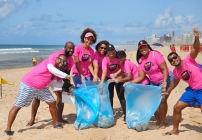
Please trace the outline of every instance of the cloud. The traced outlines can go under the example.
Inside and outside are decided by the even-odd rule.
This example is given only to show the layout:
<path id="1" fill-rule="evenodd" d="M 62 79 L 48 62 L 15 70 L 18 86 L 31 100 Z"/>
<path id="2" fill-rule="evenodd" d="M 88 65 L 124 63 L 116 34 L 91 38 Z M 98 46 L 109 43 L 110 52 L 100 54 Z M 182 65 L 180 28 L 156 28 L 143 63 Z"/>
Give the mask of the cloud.
<path id="1" fill-rule="evenodd" d="M 24 0 L 0 0 L 0 19 L 5 19 L 9 14 L 13 12 L 17 9 L 23 4 Z"/>
<path id="2" fill-rule="evenodd" d="M 33 27 L 45 26 L 49 23 L 52 22 L 52 16 L 50 15 L 43 15 L 40 17 L 34 17 L 29 20 L 31 23 Z"/>
<path id="3" fill-rule="evenodd" d="M 74 20 L 73 20 L 67 19 L 69 20 L 60 20 L 54 21 L 57 23 L 62 22 L 66 23 L 64 22 L 74 22 Z"/>
<path id="4" fill-rule="evenodd" d="M 138 22 L 131 22 L 133 23 L 129 23 L 124 26 L 126 27 L 138 27 L 142 25 Z"/>

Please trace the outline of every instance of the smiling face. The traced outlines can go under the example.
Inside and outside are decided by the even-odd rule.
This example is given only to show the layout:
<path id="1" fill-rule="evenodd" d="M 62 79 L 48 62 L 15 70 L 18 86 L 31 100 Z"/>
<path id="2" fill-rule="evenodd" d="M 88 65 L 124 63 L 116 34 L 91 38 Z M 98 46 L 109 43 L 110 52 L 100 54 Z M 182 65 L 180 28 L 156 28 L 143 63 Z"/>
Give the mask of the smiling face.
<path id="1" fill-rule="evenodd" d="M 123 65 L 126 59 L 125 57 L 118 57 L 118 59 L 119 63 Z"/>
<path id="2" fill-rule="evenodd" d="M 149 50 L 148 46 L 143 46 L 139 47 L 140 54 L 141 53 L 143 56 L 147 56 L 149 54 L 150 48 Z"/>
<path id="3" fill-rule="evenodd" d="M 181 62 L 181 58 L 177 55 L 175 54 L 173 54 L 168 57 L 168 61 L 169 61 L 171 65 L 176 67 L 180 66 Z"/>
<path id="4" fill-rule="evenodd" d="M 75 45 L 73 43 L 70 42 L 66 43 L 66 44 L 64 48 L 66 57 L 67 56 L 68 58 L 68 56 L 72 56 L 72 55 L 74 52 Z"/>
<path id="5" fill-rule="evenodd" d="M 93 37 L 89 36 L 90 37 L 84 37 L 84 45 L 86 46 L 90 46 L 93 42 L 94 38 L 93 40 Z"/>
<path id="6" fill-rule="evenodd" d="M 107 56 L 110 58 L 114 58 L 115 56 L 115 50 L 108 50 L 107 52 Z"/>
<path id="7" fill-rule="evenodd" d="M 98 52 L 102 55 L 104 55 L 106 51 L 106 45 L 105 44 L 101 44 L 98 50 Z"/>
<path id="8" fill-rule="evenodd" d="M 67 64 L 66 60 L 66 56 L 64 55 L 59 55 L 56 59 L 56 68 L 60 69 L 60 70 L 64 68 L 64 66 L 65 68 Z"/>

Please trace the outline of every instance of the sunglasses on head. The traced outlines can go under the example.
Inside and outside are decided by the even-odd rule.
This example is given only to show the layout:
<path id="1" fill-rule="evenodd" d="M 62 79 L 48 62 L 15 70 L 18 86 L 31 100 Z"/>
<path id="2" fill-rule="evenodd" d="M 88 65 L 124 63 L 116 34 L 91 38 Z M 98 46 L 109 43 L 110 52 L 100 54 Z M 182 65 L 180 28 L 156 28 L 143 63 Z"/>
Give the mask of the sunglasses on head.
<path id="1" fill-rule="evenodd" d="M 61 58 L 59 58 L 60 62 L 65 66 L 67 65 L 67 62 Z"/>
<path id="2" fill-rule="evenodd" d="M 177 59 L 178 56 L 176 55 L 171 58 L 168 58 L 168 60 L 170 63 L 173 62 L 174 59 Z"/>

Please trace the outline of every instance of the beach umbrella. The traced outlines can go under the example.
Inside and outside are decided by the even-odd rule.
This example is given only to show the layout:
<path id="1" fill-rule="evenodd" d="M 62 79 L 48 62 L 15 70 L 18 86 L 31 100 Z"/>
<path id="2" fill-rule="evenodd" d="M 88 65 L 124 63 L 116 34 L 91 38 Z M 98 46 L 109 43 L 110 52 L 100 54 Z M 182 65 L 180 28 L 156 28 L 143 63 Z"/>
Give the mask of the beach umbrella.
<path id="1" fill-rule="evenodd" d="M 6 81 L 6 80 L 0 77 L 0 94 L 2 98 L 2 84 L 6 84 L 13 85 L 15 83 L 10 83 Z"/>
<path id="2" fill-rule="evenodd" d="M 164 47 L 162 44 L 158 43 L 154 43 L 151 45 L 155 46 L 159 46 Z"/>

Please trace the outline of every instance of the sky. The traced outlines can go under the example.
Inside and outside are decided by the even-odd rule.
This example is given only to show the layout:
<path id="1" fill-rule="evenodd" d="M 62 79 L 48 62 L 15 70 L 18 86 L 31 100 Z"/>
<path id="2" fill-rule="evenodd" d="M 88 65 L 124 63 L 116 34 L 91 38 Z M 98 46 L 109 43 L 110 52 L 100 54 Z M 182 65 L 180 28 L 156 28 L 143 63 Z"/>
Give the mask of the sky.
<path id="1" fill-rule="evenodd" d="M 169 0 L 165 1 L 159 0 L 99 0 L 101 1 L 95 0 L 0 0 L 0 44 L 25 44 L 48 45 L 62 45 L 68 41 L 72 41 L 76 44 L 80 43 L 80 36 L 83 30 L 88 27 L 94 29 L 98 35 L 97 41 L 106 40 L 113 44 L 123 44 L 132 41 L 138 42 L 140 40 L 152 36 L 153 33 L 158 37 L 175 31 L 175 36 L 180 37 L 185 33 L 189 33 L 193 26 L 201 30 L 202 30 L 202 0 Z"/>

